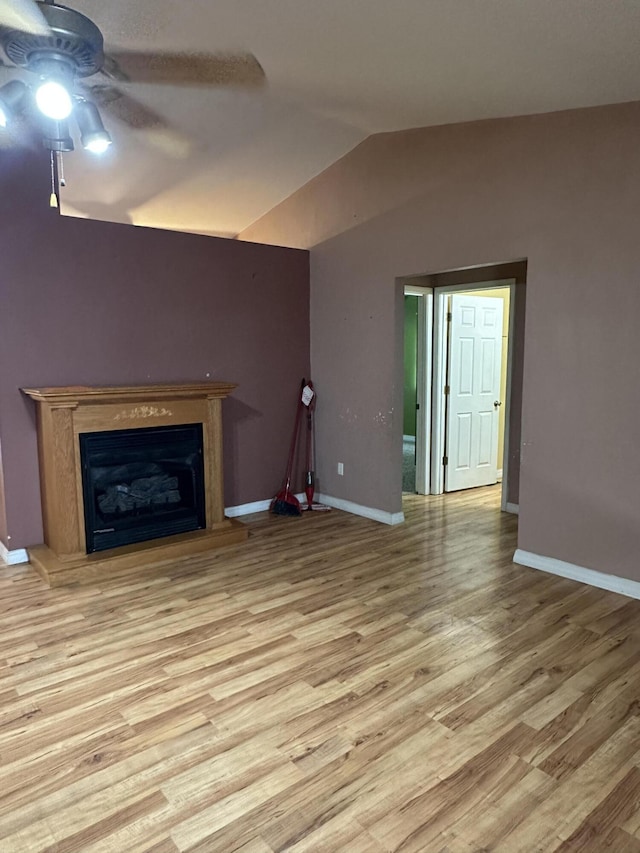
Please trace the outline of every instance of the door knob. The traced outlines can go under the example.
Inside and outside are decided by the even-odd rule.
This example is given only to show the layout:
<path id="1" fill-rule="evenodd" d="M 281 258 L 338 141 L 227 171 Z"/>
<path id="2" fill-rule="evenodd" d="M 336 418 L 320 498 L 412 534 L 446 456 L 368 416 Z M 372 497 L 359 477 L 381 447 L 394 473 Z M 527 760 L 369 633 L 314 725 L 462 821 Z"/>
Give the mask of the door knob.
<path id="1" fill-rule="evenodd" d="M 496 409 L 500 406 L 502 405 L 502 401 L 494 401 L 494 406 Z"/>

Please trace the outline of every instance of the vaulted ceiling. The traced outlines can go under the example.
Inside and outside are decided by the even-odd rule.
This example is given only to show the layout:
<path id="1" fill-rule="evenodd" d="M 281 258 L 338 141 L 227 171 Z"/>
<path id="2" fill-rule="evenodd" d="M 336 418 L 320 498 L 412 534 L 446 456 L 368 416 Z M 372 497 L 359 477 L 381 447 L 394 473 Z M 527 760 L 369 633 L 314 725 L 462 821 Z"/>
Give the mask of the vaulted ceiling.
<path id="1" fill-rule="evenodd" d="M 63 193 L 63 211 L 96 218 L 210 234 L 235 235 L 368 136 L 383 131 L 634 100 L 640 100 L 640 4 L 635 0 L 284 0 L 108 0 L 67 0 L 67 4 L 90 16 L 103 31 L 107 46 L 200 53 L 241 49 L 252 52 L 263 66 L 268 82 L 263 90 L 130 84 L 130 93 L 168 120 L 172 131 L 131 130 L 103 109 L 103 117 L 116 142 L 102 160 L 79 149 L 65 158 L 67 186 Z"/>

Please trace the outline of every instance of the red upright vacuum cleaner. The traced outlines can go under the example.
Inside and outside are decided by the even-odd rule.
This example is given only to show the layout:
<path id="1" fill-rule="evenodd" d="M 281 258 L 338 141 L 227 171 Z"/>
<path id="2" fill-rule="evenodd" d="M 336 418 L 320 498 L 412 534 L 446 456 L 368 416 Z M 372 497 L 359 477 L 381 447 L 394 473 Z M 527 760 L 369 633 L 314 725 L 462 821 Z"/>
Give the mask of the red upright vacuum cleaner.
<path id="1" fill-rule="evenodd" d="M 306 454 L 305 493 L 307 500 L 306 510 L 327 511 L 330 507 L 313 501 L 315 485 L 315 477 L 313 462 L 314 447 L 313 436 L 313 415 L 316 397 L 312 381 L 306 382 L 303 378 L 297 407 L 295 421 L 283 487 L 271 502 L 270 511 L 276 514 L 285 515 L 300 515 L 302 510 L 299 500 L 291 490 L 292 473 L 298 437 L 300 431 L 303 408 L 307 408 L 306 439 Z"/>
<path id="2" fill-rule="evenodd" d="M 311 511 L 312 507 L 315 487 L 315 476 L 313 458 L 313 413 L 315 406 L 315 393 L 313 390 L 313 385 L 310 380 L 304 390 L 303 388 L 303 403 L 305 398 L 304 395 L 305 389 L 307 392 L 307 419 L 306 442 L 306 455 L 305 494 L 307 501 L 306 509 Z"/>
<path id="3" fill-rule="evenodd" d="M 307 500 L 307 504 L 305 508 L 308 511 L 329 511 L 330 507 L 326 505 L 313 501 L 315 486 L 314 457 L 314 415 L 316 400 L 316 395 L 311 381 L 309 381 L 303 391 L 303 401 L 307 407 L 306 453 L 305 494 Z"/>

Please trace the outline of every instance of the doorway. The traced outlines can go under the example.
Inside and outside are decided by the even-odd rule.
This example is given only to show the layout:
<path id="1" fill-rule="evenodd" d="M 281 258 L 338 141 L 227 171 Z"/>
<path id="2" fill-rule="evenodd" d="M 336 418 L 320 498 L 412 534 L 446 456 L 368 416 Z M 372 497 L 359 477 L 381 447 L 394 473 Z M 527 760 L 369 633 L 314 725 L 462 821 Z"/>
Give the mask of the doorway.
<path id="1" fill-rule="evenodd" d="M 403 280 L 405 323 L 404 377 L 405 381 L 403 443 L 403 493 L 440 494 L 498 482 L 502 484 L 501 508 L 510 512 L 518 512 L 521 389 L 522 381 L 526 261 L 416 277 Z M 476 409 L 473 413 L 468 405 L 472 388 L 480 391 L 475 400 Z M 468 325 L 475 316 L 475 330 Z"/>

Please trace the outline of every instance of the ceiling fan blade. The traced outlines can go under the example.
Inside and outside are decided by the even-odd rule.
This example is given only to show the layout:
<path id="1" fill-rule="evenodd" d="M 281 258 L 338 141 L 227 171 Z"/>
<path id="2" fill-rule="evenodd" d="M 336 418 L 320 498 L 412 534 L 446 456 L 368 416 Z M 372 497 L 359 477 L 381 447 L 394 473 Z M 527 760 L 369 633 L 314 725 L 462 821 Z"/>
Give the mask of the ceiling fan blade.
<path id="1" fill-rule="evenodd" d="M 264 84 L 266 79 L 264 71 L 254 55 L 247 53 L 209 55 L 180 53 L 148 53 L 133 51 L 118 51 L 110 53 L 102 71 L 113 79 L 141 83 L 156 83 L 173 85 L 204 86 L 227 86 L 258 87 Z"/>
<path id="2" fill-rule="evenodd" d="M 32 0 L 0 0 L 0 26 L 38 35 L 46 35 L 50 34 L 50 28 L 37 3 Z"/>
<path id="3" fill-rule="evenodd" d="M 107 117 L 111 116 L 135 130 L 144 131 L 144 138 L 151 145 L 174 159 L 184 159 L 191 155 L 193 148 L 191 141 L 172 127 L 170 123 L 161 115 L 115 86 L 102 84 L 89 85 L 85 83 L 84 88 L 88 90 L 91 98 L 104 112 Z"/>
<path id="4" fill-rule="evenodd" d="M 114 86 L 102 84 L 89 85 L 85 84 L 85 88 L 89 89 L 92 100 L 101 108 L 105 108 L 109 114 L 136 130 L 142 129 L 155 128 L 167 126 L 166 120 L 160 115 L 136 99 Z"/>

